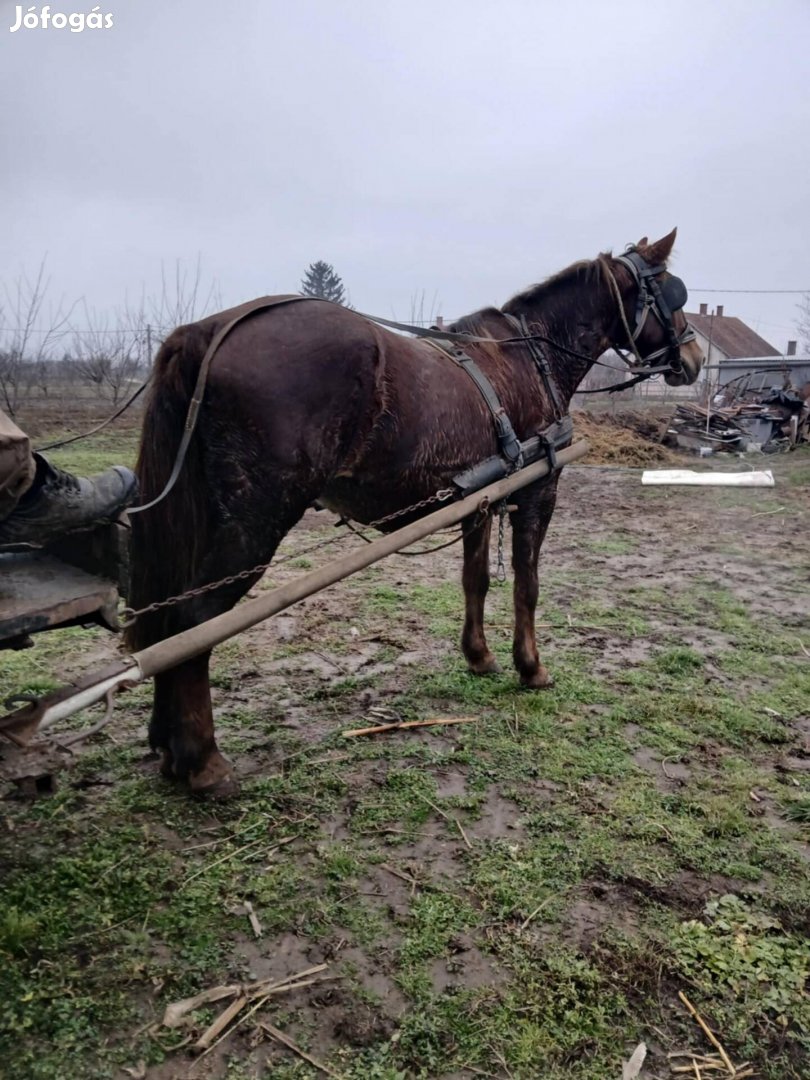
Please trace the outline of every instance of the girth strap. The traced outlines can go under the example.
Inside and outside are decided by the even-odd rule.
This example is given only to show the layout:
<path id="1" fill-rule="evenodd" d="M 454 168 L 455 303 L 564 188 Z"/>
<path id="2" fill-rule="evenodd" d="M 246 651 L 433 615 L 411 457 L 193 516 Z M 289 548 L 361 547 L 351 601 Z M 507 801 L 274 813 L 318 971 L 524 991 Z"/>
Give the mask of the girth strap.
<path id="1" fill-rule="evenodd" d="M 465 371 L 477 386 L 492 416 L 498 440 L 500 452 L 513 469 L 521 468 L 523 464 L 523 455 L 521 445 L 510 420 L 492 384 L 473 359 L 459 347 L 446 345 L 433 339 L 427 339 L 427 343 L 448 356 Z"/>
<path id="2" fill-rule="evenodd" d="M 567 414 L 563 419 L 550 425 L 541 432 L 525 441 L 521 445 L 524 467 L 542 458 L 547 458 L 550 469 L 549 479 L 561 468 L 557 461 L 556 452 L 570 444 L 573 437 L 573 421 Z M 507 464 L 502 456 L 491 456 L 452 478 L 453 483 L 463 497 L 504 477 L 509 472 Z"/>

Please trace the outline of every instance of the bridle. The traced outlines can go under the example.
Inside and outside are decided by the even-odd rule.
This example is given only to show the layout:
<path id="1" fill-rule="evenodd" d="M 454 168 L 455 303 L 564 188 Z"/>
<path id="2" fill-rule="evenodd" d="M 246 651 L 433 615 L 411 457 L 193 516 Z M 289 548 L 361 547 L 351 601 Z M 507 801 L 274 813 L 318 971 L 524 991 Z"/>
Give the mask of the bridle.
<path id="1" fill-rule="evenodd" d="M 670 275 L 662 283 L 657 278 L 667 270 L 663 264 L 651 266 L 636 249 L 631 248 L 615 259 L 630 272 L 638 288 L 635 315 L 635 326 L 631 329 L 627 319 L 620 290 L 613 273 L 605 260 L 603 266 L 616 299 L 627 336 L 627 346 L 620 347 L 614 344 L 613 348 L 624 358 L 630 367 L 643 368 L 648 374 L 657 360 L 666 356 L 666 364 L 657 369 L 679 375 L 684 372 L 680 352 L 681 346 L 695 339 L 695 331 L 687 324 L 679 334 L 674 325 L 674 314 L 685 306 L 688 296 L 685 284 L 678 276 Z M 643 332 L 650 313 L 656 318 L 666 333 L 668 343 L 642 358 L 636 343 Z M 621 349 L 629 347 L 635 360 L 635 364 Z"/>
<path id="2" fill-rule="evenodd" d="M 580 394 L 616 392 L 629 388 L 659 373 L 682 375 L 684 370 L 679 347 L 695 339 L 695 331 L 687 324 L 680 333 L 675 328 L 674 315 L 685 306 L 688 296 L 683 280 L 670 274 L 662 284 L 657 277 L 667 270 L 664 264 L 650 266 L 638 250 L 631 246 L 622 255 L 615 257 L 630 273 L 638 288 L 634 328 L 628 322 L 623 295 L 607 256 L 600 256 L 598 261 L 611 289 L 626 336 L 626 345 L 611 342 L 610 346 L 635 373 L 631 378 L 611 385 L 576 391 Z M 564 345 L 530 328 L 525 317 L 505 316 L 518 329 L 536 359 L 542 342 L 572 357 L 614 370 L 612 365 Z M 659 322 L 667 334 L 667 344 L 643 357 L 636 343 L 643 332 L 650 312 Z M 654 362 L 665 356 L 667 361 L 661 365 Z"/>

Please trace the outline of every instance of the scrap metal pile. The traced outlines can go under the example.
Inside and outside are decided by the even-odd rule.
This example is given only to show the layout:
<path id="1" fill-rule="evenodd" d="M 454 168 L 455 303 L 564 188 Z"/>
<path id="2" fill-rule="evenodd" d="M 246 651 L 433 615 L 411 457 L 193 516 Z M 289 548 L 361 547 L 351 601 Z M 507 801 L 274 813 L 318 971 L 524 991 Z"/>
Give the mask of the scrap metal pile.
<path id="1" fill-rule="evenodd" d="M 810 384 L 799 391 L 791 386 L 754 391 L 740 389 L 730 382 L 719 392 L 709 407 L 693 403 L 678 405 L 667 432 L 667 441 L 682 448 L 698 451 L 708 448 L 716 452 L 740 452 L 749 449 L 771 453 L 790 449 L 803 442 L 810 442 Z"/>

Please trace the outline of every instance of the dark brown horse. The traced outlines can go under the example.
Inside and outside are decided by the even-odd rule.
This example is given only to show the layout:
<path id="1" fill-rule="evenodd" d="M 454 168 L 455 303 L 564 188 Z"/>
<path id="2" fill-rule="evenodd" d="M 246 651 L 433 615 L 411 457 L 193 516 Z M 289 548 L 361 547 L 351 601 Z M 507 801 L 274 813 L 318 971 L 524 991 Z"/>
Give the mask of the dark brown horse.
<path id="1" fill-rule="evenodd" d="M 498 451 L 492 418 L 479 389 L 461 367 L 431 344 L 391 333 L 351 310 L 313 299 L 252 314 L 226 337 L 212 363 L 196 430 L 177 485 L 161 503 L 133 518 L 133 584 L 130 602 L 136 608 L 270 560 L 280 541 L 315 500 L 357 521 L 368 523 L 445 488 L 455 475 Z M 491 307 L 461 320 L 450 328 L 493 339 L 515 338 L 514 317 L 552 341 L 545 351 L 564 410 L 591 364 L 611 345 L 631 346 L 640 362 L 681 350 L 666 377 L 669 383 L 694 382 L 704 357 L 686 329 L 683 284 L 664 270 L 675 239 L 675 231 L 658 242 L 634 245 L 635 265 L 608 255 L 576 264 L 542 284 L 518 294 L 500 310 Z M 164 752 L 164 772 L 185 779 L 194 791 L 222 795 L 236 788 L 232 770 L 215 743 L 208 673 L 209 653 L 156 677 L 150 742 Z M 162 492 L 176 456 L 201 358 L 215 335 L 239 308 L 175 330 L 159 351 L 137 466 L 144 501 Z M 537 559 L 555 504 L 558 475 L 518 491 L 511 515 L 515 618 L 513 658 L 523 686 L 538 690 L 552 682 L 535 646 L 534 618 L 538 592 Z M 528 344 L 498 345 L 495 340 L 464 347 L 490 379 L 520 439 L 531 437 L 553 420 L 551 402 Z M 486 674 L 497 670 L 483 627 L 484 603 L 489 584 L 490 522 L 465 535 L 463 581 L 466 609 L 461 645 L 472 674 Z M 129 632 L 129 646 L 139 649 L 229 609 L 249 588 L 253 580 L 240 582 L 141 618 Z M 651 292 L 670 297 L 679 285 L 669 318 L 648 318 Z"/>

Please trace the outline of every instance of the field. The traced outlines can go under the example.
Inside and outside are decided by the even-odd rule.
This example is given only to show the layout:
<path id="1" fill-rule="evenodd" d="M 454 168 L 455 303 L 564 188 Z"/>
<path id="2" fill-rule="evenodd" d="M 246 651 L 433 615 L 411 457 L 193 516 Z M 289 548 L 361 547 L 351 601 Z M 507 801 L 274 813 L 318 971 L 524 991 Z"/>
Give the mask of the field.
<path id="1" fill-rule="evenodd" d="M 160 778 L 146 744 L 147 687 L 119 699 L 114 723 L 80 751 L 53 795 L 30 804 L 6 791 L 0 818 L 0 1076 L 7 1080 L 310 1078 L 328 1073 L 349 1080 L 493 1077 L 516 1080 L 622 1080 L 622 1066 L 642 1039 L 650 1051 L 641 1078 L 673 1080 L 692 1059 L 668 1055 L 692 1050 L 704 1077 L 722 1076 L 705 1063 L 716 1052 L 677 994 L 682 990 L 715 1032 L 742 1075 L 778 1080 L 810 1076 L 810 604 L 810 452 L 768 458 L 778 480 L 774 490 L 642 488 L 637 470 L 586 466 L 568 468 L 543 556 L 537 639 L 556 686 L 539 694 L 520 691 L 510 663 L 510 582 L 491 588 L 487 631 L 504 673 L 480 679 L 467 674 L 457 644 L 462 606 L 459 547 L 416 558 L 393 557 L 226 644 L 215 653 L 213 682 L 220 744 L 243 776 L 243 795 L 231 804 L 198 804 Z M 115 639 L 96 630 L 68 630 L 49 635 L 25 653 L 0 653 L 0 687 L 45 690 L 115 653 Z M 201 1058 L 188 1048 L 230 1001 L 201 1006 L 181 1028 L 160 1027 L 166 1005 L 222 984 L 279 981 L 320 965 L 310 984 L 271 996 Z M 269 573 L 258 588 L 269 588 L 357 543 L 354 538 L 307 555 L 303 550 L 330 535 L 332 516 L 311 511 L 282 547 L 294 557 Z M 58 462 L 83 469 L 132 458 L 135 437 L 128 431 L 55 454 Z M 385 721 L 473 716 L 471 723 L 346 739 L 343 731 Z M 281 1030 L 316 1066 L 260 1026 Z"/>

